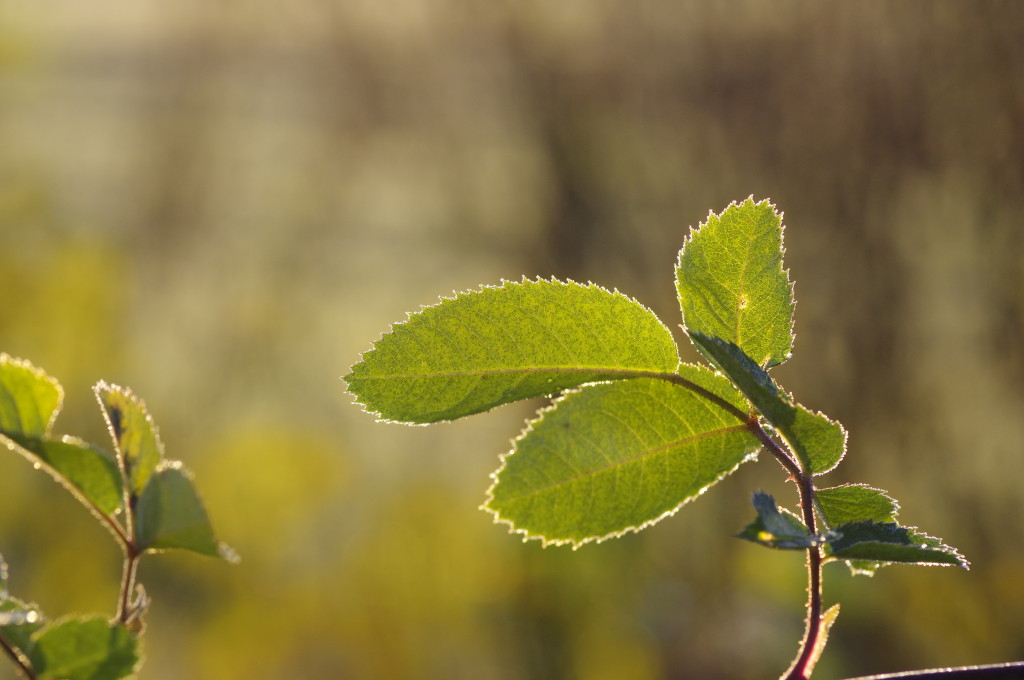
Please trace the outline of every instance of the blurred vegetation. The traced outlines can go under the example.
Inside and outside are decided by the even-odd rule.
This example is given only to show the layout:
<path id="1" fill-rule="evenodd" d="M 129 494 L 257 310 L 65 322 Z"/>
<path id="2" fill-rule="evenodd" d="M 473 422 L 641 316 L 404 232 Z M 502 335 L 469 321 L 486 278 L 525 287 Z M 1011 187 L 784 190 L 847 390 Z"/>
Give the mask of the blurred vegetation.
<path id="1" fill-rule="evenodd" d="M 219 532 L 244 558 L 238 567 L 176 554 L 141 569 L 153 597 L 144 678 L 657 679 L 765 678 L 785 668 L 802 630 L 804 574 L 800 556 L 771 553 L 729 537 L 749 520 L 749 492 L 760 486 L 793 503 L 770 459 L 748 467 L 683 512 L 644 533 L 574 551 L 520 544 L 477 510 L 498 457 L 531 408 L 512 406 L 454 425 L 423 430 L 380 425 L 351 405 L 338 379 L 389 323 L 440 295 L 526 274 L 593 280 L 641 299 L 674 328 L 677 316 L 671 269 L 687 228 L 737 198 L 770 196 L 787 215 L 787 263 L 797 284 L 797 347 L 778 378 L 807 404 L 841 420 L 851 432 L 849 458 L 831 478 L 873 482 L 903 502 L 902 521 L 929 526 L 972 559 L 972 571 L 887 568 L 871 581 L 828 568 L 825 599 L 844 607 L 818 673 L 824 678 L 921 667 L 1004 661 L 1024 657 L 1024 341 L 1024 3 L 982 0 L 656 2 L 407 0 L 223 4 L 204 1 L 70 4 L 6 0 L 0 14 L 0 349 L 45 367 L 68 391 L 60 428 L 102 442 L 89 385 L 101 378 L 129 385 L 146 400 L 171 455 L 194 469 Z M 51 612 L 111 608 L 120 555 L 87 514 L 21 459 L 0 459 L 0 548 L 11 565 L 12 589 Z"/>

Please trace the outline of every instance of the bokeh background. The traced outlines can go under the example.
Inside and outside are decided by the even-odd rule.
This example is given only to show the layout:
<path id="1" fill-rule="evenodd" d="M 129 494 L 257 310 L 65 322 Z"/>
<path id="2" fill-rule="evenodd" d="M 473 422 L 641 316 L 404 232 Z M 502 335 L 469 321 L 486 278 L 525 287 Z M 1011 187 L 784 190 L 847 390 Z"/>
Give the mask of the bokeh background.
<path id="1" fill-rule="evenodd" d="M 946 539 L 972 560 L 972 570 L 890 567 L 869 580 L 829 566 L 824 598 L 843 607 L 818 674 L 824 679 L 921 667 L 1000 662 L 1024 657 L 1024 2 L 927 0 L 679 2 L 400 0 L 262 2 L 5 0 L 0 6 L 0 350 L 41 365 L 67 389 L 57 430 L 105 441 L 90 386 L 100 378 L 130 386 L 148 401 L 169 452 L 194 470 L 218 531 L 244 558 L 237 567 L 185 554 L 147 560 L 141 574 L 153 598 L 142 679 L 258 678 L 659 680 L 773 678 L 784 669 L 802 632 L 805 575 L 801 555 L 772 552 L 730 537 L 751 518 L 750 491 L 765 487 L 792 505 L 796 496 L 770 458 L 748 466 L 677 515 L 638 535 L 573 551 L 521 543 L 477 509 L 499 457 L 537 403 L 510 406 L 457 423 L 421 429 L 381 424 L 352 404 L 339 379 L 390 323 L 450 292 L 528 275 L 592 280 L 643 300 L 672 328 L 679 322 L 671 269 L 687 229 L 737 199 L 770 197 L 785 213 L 787 257 L 798 296 L 796 355 L 775 374 L 802 402 L 841 420 L 851 433 L 849 457 L 828 480 L 874 483 L 902 501 L 902 520 Z M 0 550 L 11 565 L 11 590 L 55 616 L 74 610 L 113 611 L 121 557 L 102 527 L 50 480 L 11 454 L 0 459 Z"/>

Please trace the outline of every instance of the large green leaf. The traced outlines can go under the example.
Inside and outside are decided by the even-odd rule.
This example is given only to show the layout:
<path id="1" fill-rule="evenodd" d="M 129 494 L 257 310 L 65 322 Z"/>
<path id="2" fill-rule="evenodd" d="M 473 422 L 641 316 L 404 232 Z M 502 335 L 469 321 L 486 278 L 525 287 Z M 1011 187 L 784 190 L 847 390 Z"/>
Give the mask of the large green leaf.
<path id="1" fill-rule="evenodd" d="M 122 505 L 122 478 L 116 462 L 109 453 L 75 437 L 65 436 L 60 439 L 36 439 L 20 436 L 6 437 L 0 434 L 0 442 L 42 468 L 68 489 L 87 506 L 106 515 L 113 515 Z"/>
<path id="2" fill-rule="evenodd" d="M 839 463 L 846 451 L 846 432 L 842 425 L 819 413 L 815 413 L 796 403 L 778 387 L 769 374 L 759 366 L 736 345 L 717 337 L 709 337 L 693 331 L 690 336 L 693 341 L 732 381 L 743 393 L 760 413 L 778 430 L 800 460 L 803 468 L 813 474 L 822 474 L 831 470 Z"/>
<path id="3" fill-rule="evenodd" d="M 767 368 L 785 361 L 792 353 L 794 299 L 792 286 L 782 265 L 782 217 L 768 200 L 755 203 L 750 197 L 742 203 L 732 203 L 720 215 L 710 214 L 707 221 L 691 232 L 679 254 L 676 272 L 676 285 L 686 330 L 725 339 L 736 344 L 760 366 Z"/>
<path id="4" fill-rule="evenodd" d="M 157 468 L 139 499 L 136 513 L 135 534 L 137 545 L 142 550 L 182 549 L 233 561 L 237 559 L 231 549 L 218 542 L 201 499 L 195 487 L 191 474 L 176 461 L 164 461 Z"/>
<path id="5" fill-rule="evenodd" d="M 26 361 L 14 358 L 4 353 L 0 355 L 0 433 L 11 435 L 21 435 L 34 438 L 41 438 L 47 435 L 61 405 L 63 392 L 58 382 L 39 369 Z"/>
<path id="6" fill-rule="evenodd" d="M 669 330 L 645 307 L 624 295 L 595 286 L 552 280 L 523 281 L 461 294 L 410 315 L 408 321 L 394 324 L 345 378 L 352 393 L 369 410 L 384 419 L 409 423 L 426 423 L 453 419 L 524 398 L 553 394 L 564 389 L 591 382 L 673 372 L 678 366 L 677 348 Z"/>
<path id="7" fill-rule="evenodd" d="M 741 421 L 721 407 L 683 387 L 653 378 L 588 385 L 566 394 L 533 421 L 515 443 L 513 451 L 505 455 L 484 508 L 515 531 L 550 543 L 575 545 L 638 530 L 670 514 L 753 457 L 760 445 Z M 700 366 L 681 366 L 682 376 L 741 409 L 743 399 L 725 379 Z"/>
<path id="8" fill-rule="evenodd" d="M 138 640 L 123 626 L 110 623 L 105 617 L 96 616 L 66 618 L 47 625 L 35 632 L 32 637 L 33 647 L 29 656 L 39 679 L 48 678 L 56 680 L 118 680 L 132 674 L 140 663 Z"/>
<path id="9" fill-rule="evenodd" d="M 163 456 L 163 446 L 156 428 L 142 400 L 135 396 L 131 390 L 100 381 L 93 388 L 100 404 L 118 455 L 122 463 L 131 493 L 137 497 L 143 490 Z"/>

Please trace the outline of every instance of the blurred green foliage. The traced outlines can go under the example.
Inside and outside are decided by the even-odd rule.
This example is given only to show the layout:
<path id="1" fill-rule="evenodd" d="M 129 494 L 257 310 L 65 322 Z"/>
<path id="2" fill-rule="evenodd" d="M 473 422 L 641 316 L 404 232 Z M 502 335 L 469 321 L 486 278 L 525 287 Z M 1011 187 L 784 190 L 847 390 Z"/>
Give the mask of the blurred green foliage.
<path id="1" fill-rule="evenodd" d="M 68 395 L 59 428 L 99 442 L 88 386 L 101 378 L 132 385 L 159 415 L 168 454 L 192 467 L 220 532 L 245 558 L 237 568 L 176 555 L 141 567 L 152 597 L 145 678 L 762 678 L 767 664 L 783 668 L 802 627 L 803 561 L 728 538 L 747 522 L 747 491 L 761 486 L 784 502 L 793 490 L 766 484 L 768 461 L 741 470 L 718 492 L 641 535 L 571 551 L 520 544 L 478 511 L 483 486 L 527 410 L 511 406 L 450 429 L 379 428 L 350 405 L 339 379 L 387 323 L 441 295 L 524 274 L 599 281 L 649 303 L 664 320 L 676 317 L 668 272 L 688 227 L 737 196 L 766 196 L 787 209 L 787 263 L 798 283 L 797 358 L 777 370 L 786 387 L 844 423 L 850 432 L 851 459 L 836 474 L 871 480 L 905 503 L 904 521 L 933 529 L 971 558 L 972 571 L 888 569 L 866 586 L 832 566 L 824 598 L 844 605 L 818 672 L 824 677 L 1024 658 L 1019 622 L 1024 618 L 1024 418 L 1024 228 L 1024 5 L 1013 0 L 832 2 L 634 3 L 432 0 L 254 3 L 245 10 L 203 2 L 65 5 L 9 0 L 0 11 L 0 348 L 59 375 Z M 85 512 L 14 455 L 0 461 L 0 541 L 16 590 L 48 611 L 101 610 L 111 601 L 120 557 Z M 49 509 L 29 528 L 23 521 L 25 507 Z"/>

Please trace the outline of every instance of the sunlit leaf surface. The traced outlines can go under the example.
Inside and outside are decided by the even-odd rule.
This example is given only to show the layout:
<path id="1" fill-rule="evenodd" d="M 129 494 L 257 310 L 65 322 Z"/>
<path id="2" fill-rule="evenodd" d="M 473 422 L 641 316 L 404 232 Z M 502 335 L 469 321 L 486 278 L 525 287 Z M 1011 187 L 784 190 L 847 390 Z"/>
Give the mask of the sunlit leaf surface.
<path id="1" fill-rule="evenodd" d="M 546 542 L 578 544 L 641 528 L 671 513 L 753 457 L 760 444 L 733 414 L 680 386 L 651 378 L 588 385 L 563 396 L 520 436 L 498 472 L 486 508 L 515 531 Z M 739 394 L 721 377 L 701 367 L 683 366 L 682 375 L 740 407 L 743 403 Z"/>
<path id="2" fill-rule="evenodd" d="M 782 226 L 781 215 L 767 199 L 757 203 L 750 198 L 741 203 L 732 203 L 720 215 L 710 214 L 707 221 L 691 232 L 679 254 L 676 270 L 676 285 L 686 330 L 725 339 L 736 344 L 761 367 L 770 367 L 789 359 L 793 345 L 793 288 L 783 267 Z"/>
<path id="3" fill-rule="evenodd" d="M 353 394 L 369 410 L 391 421 L 422 423 L 450 420 L 524 398 L 549 395 L 584 383 L 675 371 L 678 364 L 677 348 L 670 332 L 649 309 L 624 295 L 595 286 L 551 280 L 521 281 L 461 294 L 410 315 L 408 321 L 394 324 L 345 378 Z"/>

